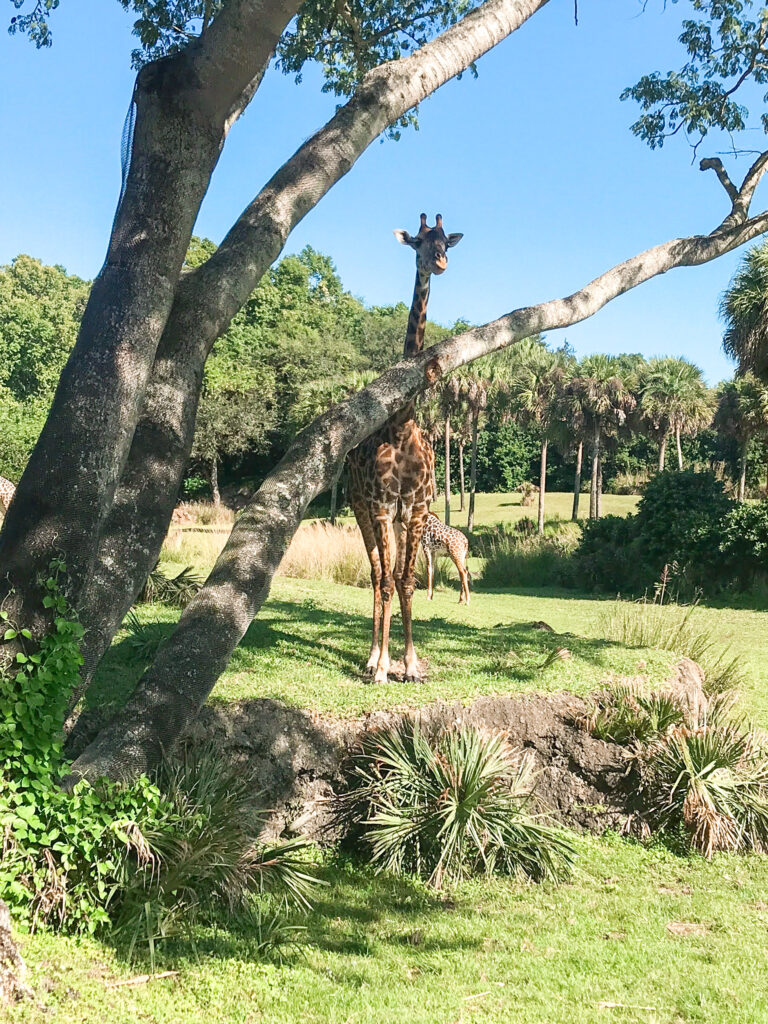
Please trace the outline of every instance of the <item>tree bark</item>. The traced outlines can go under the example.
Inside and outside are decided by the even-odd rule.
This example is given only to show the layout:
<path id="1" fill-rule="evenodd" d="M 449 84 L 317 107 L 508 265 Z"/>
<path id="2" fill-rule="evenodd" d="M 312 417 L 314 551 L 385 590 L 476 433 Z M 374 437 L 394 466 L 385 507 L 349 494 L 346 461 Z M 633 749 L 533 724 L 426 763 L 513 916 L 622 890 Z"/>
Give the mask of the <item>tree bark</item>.
<path id="1" fill-rule="evenodd" d="M 592 450 L 592 461 L 590 491 L 590 507 L 589 518 L 594 520 L 598 518 L 598 508 L 597 493 L 600 453 L 600 431 L 599 428 L 594 431 Z"/>
<path id="2" fill-rule="evenodd" d="M 548 442 L 545 437 L 541 447 L 540 464 L 540 479 L 538 505 L 538 518 L 537 531 L 540 536 L 544 531 L 544 514 L 546 483 L 547 457 Z"/>
<path id="3" fill-rule="evenodd" d="M 101 534 L 92 572 L 78 608 L 86 633 L 84 644 L 83 690 L 158 558 L 191 449 L 197 406 L 205 361 L 212 346 L 281 251 L 292 229 L 321 199 L 386 127 L 517 29 L 549 0 L 489 0 L 409 57 L 373 69 L 365 77 L 352 98 L 284 164 L 241 215 L 212 258 L 196 270 L 182 274 L 159 346 L 143 409 L 120 485 Z M 216 27 L 216 18 L 206 35 Z"/>
<path id="4" fill-rule="evenodd" d="M 204 35 L 179 53 L 144 67 L 136 77 L 136 124 L 125 190 L 119 203 L 104 266 L 94 282 L 75 345 L 62 374 L 49 416 L 29 461 L 0 536 L 0 599 L 16 620 L 42 628 L 36 580 L 56 553 L 63 552 L 67 563 L 67 596 L 76 606 L 94 565 L 98 540 L 126 462 L 161 334 L 171 308 L 176 286 L 197 214 L 230 127 L 256 89 L 276 43 L 299 4 L 279 0 L 255 6 L 246 0 L 232 0 Z"/>
<path id="5" fill-rule="evenodd" d="M 221 503 L 221 497 L 218 484 L 218 459 L 214 456 L 209 463 L 209 480 L 213 504 L 218 507 Z"/>
<path id="6" fill-rule="evenodd" d="M 664 435 L 660 442 L 659 455 L 659 472 L 663 472 L 665 468 L 665 460 L 668 435 Z"/>
<path id="7" fill-rule="evenodd" d="M 479 419 L 479 412 L 475 412 L 472 421 L 472 444 L 470 470 L 470 485 L 469 504 L 467 524 L 467 529 L 469 533 L 473 532 L 476 485 L 477 452 Z"/>
<path id="8" fill-rule="evenodd" d="M 451 370 L 536 333 L 561 328 L 588 318 L 617 296 L 674 267 L 700 265 L 768 230 L 768 213 L 764 212 L 746 221 L 734 204 L 732 212 L 712 234 L 672 240 L 636 256 L 615 267 L 570 296 L 519 309 L 491 323 L 457 335 L 396 366 L 370 385 L 308 427 L 261 488 L 238 523 L 206 586 L 185 611 L 178 628 L 163 647 L 124 710 L 79 758 L 74 771 L 91 776 L 133 774 L 152 765 L 162 749 L 169 749 L 225 667 L 233 649 L 266 595 L 273 573 L 308 502 L 317 493 L 330 486 L 333 474 L 349 449 L 354 447 L 423 389 Z M 766 162 L 763 158 L 748 173 L 742 188 L 753 191 Z M 195 657 L 202 643 L 205 657 Z"/>
<path id="9" fill-rule="evenodd" d="M 603 458 L 601 452 L 598 462 L 597 480 L 596 499 L 596 518 L 600 519 L 602 515 L 602 502 L 603 480 Z"/>
<path id="10" fill-rule="evenodd" d="M 337 501 L 337 495 L 339 480 L 338 474 L 334 479 L 331 489 L 330 496 L 330 509 L 329 516 L 331 525 L 335 525 L 336 521 Z"/>
<path id="11" fill-rule="evenodd" d="M 681 444 L 681 430 L 679 426 L 676 426 L 675 431 L 676 447 L 677 451 L 678 465 L 679 470 L 683 471 L 683 460 Z"/>
<path id="12" fill-rule="evenodd" d="M 446 525 L 450 525 L 450 513 L 451 491 L 450 468 L 450 417 L 446 415 L 444 431 L 444 454 L 445 462 L 444 485 L 445 511 L 445 521 Z"/>
<path id="13" fill-rule="evenodd" d="M 464 466 L 464 460 L 463 456 L 464 446 L 463 442 L 459 441 L 458 445 L 459 465 L 460 487 L 460 506 L 459 511 L 465 511 L 465 489 Z"/>
<path id="14" fill-rule="evenodd" d="M 583 441 L 580 441 L 577 450 L 576 465 L 574 483 L 573 503 L 572 512 L 572 521 L 577 521 L 578 517 L 580 497 L 583 453 Z"/>
<path id="15" fill-rule="evenodd" d="M 739 483 L 738 500 L 743 503 L 745 500 L 747 467 L 748 441 L 742 447 L 740 463 L 740 472 Z"/>

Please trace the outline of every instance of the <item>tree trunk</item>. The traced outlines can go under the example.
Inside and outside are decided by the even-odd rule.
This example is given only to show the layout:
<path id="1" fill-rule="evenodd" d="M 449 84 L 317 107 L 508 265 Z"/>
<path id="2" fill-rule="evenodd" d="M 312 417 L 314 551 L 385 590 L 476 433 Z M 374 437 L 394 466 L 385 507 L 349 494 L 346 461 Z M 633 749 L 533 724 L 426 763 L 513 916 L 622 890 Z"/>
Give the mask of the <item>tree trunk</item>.
<path id="1" fill-rule="evenodd" d="M 467 525 L 468 533 L 472 532 L 474 524 L 475 495 L 476 489 L 477 448 L 478 442 L 479 411 L 473 415 L 472 426 L 472 445 L 470 471 L 470 486 L 469 505 Z"/>
<path id="2" fill-rule="evenodd" d="M 299 4 L 274 3 L 267 10 L 239 1 L 223 9 L 214 28 L 175 55 L 147 65 L 138 73 L 135 87 L 136 121 L 125 189 L 118 206 L 104 266 L 94 281 L 74 348 L 63 371 L 48 418 L 26 468 L 0 537 L 0 563 L 3 567 L 0 600 L 17 621 L 44 628 L 38 613 L 39 595 L 36 582 L 55 554 L 64 553 L 67 566 L 67 597 L 76 606 L 93 569 L 99 537 L 126 462 L 161 334 L 170 312 L 179 275 L 199 208 L 231 124 L 251 97 L 278 40 Z"/>
<path id="3" fill-rule="evenodd" d="M 597 497 L 600 454 L 600 431 L 599 428 L 595 430 L 593 437 L 591 478 L 590 491 L 590 506 L 589 519 L 595 519 L 599 518 Z"/>
<path id="4" fill-rule="evenodd" d="M 710 234 L 668 241 L 617 265 L 570 296 L 517 310 L 491 323 L 443 341 L 416 357 L 401 362 L 376 382 L 339 407 L 339 416 L 351 409 L 354 419 L 347 426 L 345 445 L 352 448 L 433 381 L 452 370 L 537 332 L 558 329 L 590 317 L 615 297 L 674 267 L 700 265 L 741 245 L 768 229 L 768 212 L 746 220 L 746 213 L 754 188 L 767 163 L 761 156 L 749 171 L 728 219 Z M 195 710 L 195 695 L 213 686 L 216 664 L 221 672 L 229 655 L 226 649 L 229 634 L 220 636 L 203 664 L 162 662 L 169 667 L 164 681 L 155 674 L 159 661 L 150 670 L 158 698 L 158 716 L 149 715 L 121 750 L 120 722 L 114 731 L 104 734 L 103 751 L 113 748 L 102 760 L 109 772 L 119 773 L 122 765 L 149 763 L 153 751 L 167 747 Z M 306 452 L 290 452 L 258 492 L 269 505 L 269 516 L 249 520 L 252 529 L 263 527 L 268 557 L 272 557 L 276 540 L 291 539 L 283 536 L 292 519 L 282 508 L 290 502 L 294 478 L 286 478 L 286 463 L 297 462 L 300 484 L 307 482 L 303 475 L 316 468 L 303 462 Z M 249 591 L 258 567 L 246 567 L 234 559 L 238 575 L 233 584 L 227 584 L 232 610 L 223 616 L 241 615 L 246 600 L 255 608 L 263 598 Z M 148 706 L 142 702 L 149 691 L 141 686 L 127 708 L 124 721 Z M 167 698 L 178 712 L 170 730 L 161 708 Z M 215 615 L 223 592 L 215 592 L 209 608 Z M 327 474 L 315 480 L 320 489 L 329 487 L 332 479 Z M 142 479 L 139 459 L 133 466 L 134 481 Z M 325 416 L 311 428 L 328 429 L 329 422 Z M 176 462 L 161 465 L 162 472 L 176 472 Z M 171 511 L 176 493 L 162 495 Z M 157 425 L 147 420 L 145 436 L 150 437 Z M 331 449 L 326 442 L 321 455 L 325 459 L 331 458 Z M 130 518 L 143 545 L 142 523 L 135 524 Z M 162 650 L 176 648 L 175 633 Z M 187 401 L 189 394 L 178 393 L 179 402 Z M 187 635 L 188 618 L 181 638 Z M 151 447 L 146 458 L 154 458 Z M 196 606 L 198 613 L 205 595 Z M 120 513 L 126 515 L 127 504 Z"/>
<path id="5" fill-rule="evenodd" d="M 547 458 L 548 441 L 545 439 L 542 444 L 541 448 L 540 465 L 540 478 L 538 508 L 538 522 L 537 526 L 538 534 L 542 535 L 544 531 L 544 513 L 546 482 Z"/>
<path id="6" fill-rule="evenodd" d="M 329 516 L 331 525 L 335 525 L 336 521 L 337 501 L 337 493 L 339 481 L 339 476 L 336 476 L 331 487 L 330 498 L 330 512 Z"/>
<path id="7" fill-rule="evenodd" d="M 437 485 L 435 465 L 434 454 L 438 435 L 435 435 L 429 439 L 433 449 L 432 470 L 431 469 L 432 480 L 433 500 L 437 501 L 438 490 Z"/>
<path id="8" fill-rule="evenodd" d="M 661 440 L 659 450 L 659 472 L 663 472 L 665 468 L 666 446 L 667 448 L 668 435 L 665 435 Z"/>
<path id="9" fill-rule="evenodd" d="M 740 462 L 740 474 L 739 481 L 738 500 L 743 503 L 745 500 L 747 465 L 748 443 L 745 443 L 742 448 Z"/>
<path id="10" fill-rule="evenodd" d="M 598 463 L 596 506 L 596 518 L 600 519 L 602 515 L 602 502 L 603 480 L 603 459 L 601 453 Z"/>
<path id="11" fill-rule="evenodd" d="M 445 511 L 445 521 L 446 525 L 450 525 L 450 503 L 451 499 L 450 478 L 450 417 L 446 416 L 445 422 L 444 433 L 445 470 L 444 479 Z"/>
<path id="12" fill-rule="evenodd" d="M 464 459 L 463 457 L 464 445 L 461 440 L 458 445 L 459 463 L 460 489 L 460 507 L 459 511 L 465 511 L 465 489 L 464 466 Z"/>
<path id="13" fill-rule="evenodd" d="M 213 504 L 218 507 L 221 503 L 221 499 L 218 482 L 218 459 L 214 456 L 209 463 L 209 480 Z"/>
<path id="14" fill-rule="evenodd" d="M 681 444 L 681 430 L 678 425 L 675 430 L 676 443 L 678 462 L 678 467 L 681 472 L 683 469 L 683 460 Z"/>
<path id="15" fill-rule="evenodd" d="M 574 483 L 573 503 L 572 512 L 572 521 L 577 521 L 578 517 L 580 497 L 582 469 L 583 449 L 583 442 L 580 440 L 577 451 L 576 464 Z"/>

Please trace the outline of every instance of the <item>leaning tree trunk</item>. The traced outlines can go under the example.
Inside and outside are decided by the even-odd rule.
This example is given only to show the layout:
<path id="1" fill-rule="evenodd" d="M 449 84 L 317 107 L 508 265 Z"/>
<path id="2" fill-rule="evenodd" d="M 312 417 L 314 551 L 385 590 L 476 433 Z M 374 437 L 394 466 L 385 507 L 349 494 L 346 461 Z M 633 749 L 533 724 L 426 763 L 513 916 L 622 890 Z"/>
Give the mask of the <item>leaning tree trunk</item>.
<path id="1" fill-rule="evenodd" d="M 600 455 L 600 429 L 596 429 L 593 437 L 591 479 L 590 488 L 590 507 L 589 518 L 593 520 L 599 518 L 598 507 L 598 482 Z"/>
<path id="2" fill-rule="evenodd" d="M 577 451 L 573 498 L 572 517 L 572 521 L 577 521 L 578 517 L 580 497 L 582 469 L 583 449 L 583 442 L 580 440 Z"/>
<path id="3" fill-rule="evenodd" d="M 663 472 L 665 468 L 665 461 L 668 436 L 666 434 L 661 440 L 659 448 L 659 472 Z"/>
<path id="4" fill-rule="evenodd" d="M 467 527 L 468 533 L 472 532 L 474 524 L 475 495 L 476 491 L 477 450 L 478 440 L 479 411 L 473 415 L 472 426 L 472 443 L 470 473 L 470 488 Z"/>
<path id="5" fill-rule="evenodd" d="M 82 756 L 74 768 L 87 774 L 132 775 L 154 764 L 164 748 L 168 750 L 214 684 L 231 655 L 241 625 L 244 630 L 266 595 L 271 577 L 309 499 L 328 486 L 344 452 L 359 443 L 422 390 L 452 370 L 539 331 L 555 330 L 586 319 L 617 296 L 674 267 L 700 265 L 740 246 L 768 230 L 768 211 L 749 218 L 749 202 L 768 164 L 767 153 L 758 158 L 748 172 L 726 220 L 710 234 L 673 239 L 615 266 L 571 296 L 519 309 L 495 321 L 441 342 L 413 359 L 403 361 L 377 381 L 310 426 L 257 493 L 252 506 L 255 515 L 241 519 L 208 583 L 183 615 L 178 628 L 161 650 L 125 709 Z M 212 632 L 211 621 L 224 623 L 227 628 Z M 202 641 L 205 656 L 197 660 L 194 655 Z M 703 161 L 705 168 L 719 166 L 719 161 Z M 146 423 L 146 435 L 151 438 L 154 424 Z M 190 396 L 179 391 L 179 402 Z M 141 479 L 137 460 L 136 479 Z"/>
<path id="6" fill-rule="evenodd" d="M 546 483 L 547 459 L 548 442 L 545 437 L 541 447 L 540 466 L 540 478 L 538 508 L 538 519 L 537 530 L 540 535 L 544 533 L 544 514 Z"/>
<path id="7" fill-rule="evenodd" d="M 461 440 L 458 445 L 459 465 L 460 487 L 460 506 L 459 511 L 464 511 L 465 507 L 465 487 L 464 464 L 463 452 L 464 450 L 464 445 Z"/>
<path id="8" fill-rule="evenodd" d="M 136 117 L 129 169 L 115 219 L 105 262 L 92 287 L 75 346 L 62 373 L 52 406 L 0 534 L 0 600 L 16 621 L 43 630 L 37 581 L 55 555 L 64 553 L 67 567 L 67 598 L 76 606 L 93 569 L 99 538 L 126 463 L 163 328 L 167 320 L 197 214 L 231 124 L 249 100 L 297 3 L 277 2 L 266 10 L 239 0 L 224 7 L 215 25 L 177 54 L 145 66 L 137 76 L 134 94 Z"/>
<path id="9" fill-rule="evenodd" d="M 445 521 L 446 525 L 450 525 L 450 503 L 451 499 L 450 478 L 450 417 L 446 415 L 444 431 L 444 447 L 445 465 L 444 484 L 445 506 Z"/>
<path id="10" fill-rule="evenodd" d="M 678 462 L 678 467 L 681 472 L 683 469 L 683 460 L 681 442 L 681 430 L 678 425 L 675 430 L 676 445 Z"/>

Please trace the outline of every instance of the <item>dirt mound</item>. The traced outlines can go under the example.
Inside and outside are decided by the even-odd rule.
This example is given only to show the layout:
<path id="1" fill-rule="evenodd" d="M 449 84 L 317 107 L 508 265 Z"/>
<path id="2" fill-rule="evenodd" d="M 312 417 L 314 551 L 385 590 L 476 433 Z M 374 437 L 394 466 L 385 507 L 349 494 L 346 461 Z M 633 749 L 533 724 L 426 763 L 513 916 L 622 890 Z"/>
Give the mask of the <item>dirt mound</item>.
<path id="1" fill-rule="evenodd" d="M 368 734 L 402 721 L 404 712 L 378 711 L 357 719 L 333 719 L 267 699 L 253 699 L 220 706 L 205 706 L 186 739 L 192 743 L 212 740 L 231 756 L 248 764 L 259 780 L 263 805 L 272 809 L 270 832 L 300 832 L 317 839 L 328 838 L 329 801 L 341 782 L 340 767 L 345 755 Z M 468 705 L 438 701 L 408 714 L 428 730 L 464 723 L 492 731 L 505 731 L 513 745 L 532 751 L 539 771 L 537 800 L 553 817 L 572 827 L 600 831 L 621 825 L 632 807 L 633 794 L 628 791 L 622 747 L 594 738 L 578 724 L 588 708 L 588 701 L 567 692 L 553 695 L 525 695 L 482 697 Z M 684 658 L 663 690 L 673 691 L 695 708 L 703 697 L 703 674 L 696 664 Z"/>

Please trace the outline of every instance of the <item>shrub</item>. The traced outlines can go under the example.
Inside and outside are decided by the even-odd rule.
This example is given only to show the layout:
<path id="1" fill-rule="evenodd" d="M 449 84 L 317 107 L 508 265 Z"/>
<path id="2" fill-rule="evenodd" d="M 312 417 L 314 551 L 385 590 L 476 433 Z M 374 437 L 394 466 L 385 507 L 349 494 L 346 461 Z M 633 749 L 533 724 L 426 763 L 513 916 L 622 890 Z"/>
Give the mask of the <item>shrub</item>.
<path id="1" fill-rule="evenodd" d="M 452 728 L 429 738 L 416 724 L 407 723 L 371 738 L 353 759 L 350 770 L 351 791 L 342 798 L 339 817 L 376 866 L 397 873 L 416 873 L 436 888 L 475 873 L 499 871 L 535 880 L 561 880 L 569 874 L 574 849 L 568 837 L 526 813 L 533 790 L 533 775 L 529 759 L 511 748 L 502 736 L 489 737 L 472 728 Z"/>
<path id="2" fill-rule="evenodd" d="M 543 535 L 531 534 L 518 530 L 517 525 L 510 527 L 499 524 L 495 529 L 480 534 L 474 544 L 475 550 L 485 556 L 481 582 L 484 587 L 507 587 L 511 586 L 536 587 L 561 584 L 568 576 L 570 557 L 577 543 L 578 527 L 571 524 L 547 523 Z"/>
<path id="3" fill-rule="evenodd" d="M 768 848 L 768 751 L 759 743 L 754 734 L 728 722 L 705 723 L 697 727 L 678 726 L 643 749 L 637 760 L 644 798 L 649 803 L 652 820 L 662 828 L 675 831 L 681 824 L 686 828 L 692 847 L 709 859 L 715 851 L 767 852 Z"/>
<path id="4" fill-rule="evenodd" d="M 681 725 L 685 720 L 685 711 L 670 693 L 644 693 L 635 686 L 624 685 L 612 688 L 597 694 L 583 724 L 597 738 L 623 744 L 638 742 L 647 742 L 668 731 L 672 726 Z"/>
<path id="5" fill-rule="evenodd" d="M 719 533 L 719 548 L 729 582 L 739 590 L 746 590 L 765 581 L 768 576 L 768 501 L 764 500 L 755 504 L 740 504 L 730 510 L 724 518 Z"/>
<path id="6" fill-rule="evenodd" d="M 640 542 L 637 517 L 631 515 L 624 517 L 610 515 L 597 520 L 589 520 L 584 523 L 582 537 L 574 553 L 572 565 L 572 580 L 576 586 L 613 592 L 632 591 L 644 587 L 647 571 L 643 563 L 642 546 Z"/>
<path id="7" fill-rule="evenodd" d="M 112 930 L 127 935 L 132 946 L 139 938 L 153 944 L 182 919 L 189 928 L 201 910 L 211 912 L 224 901 L 231 907 L 244 904 L 247 897 L 277 883 L 297 902 L 305 902 L 309 877 L 295 861 L 301 842 L 266 851 L 255 841 L 261 824 L 250 811 L 254 782 L 222 761 L 218 750 L 164 769 L 155 781 L 144 777 L 127 786 L 105 780 L 94 786 L 81 780 L 69 794 L 60 788 L 59 779 L 68 770 L 62 756 L 62 725 L 67 701 L 79 678 L 81 628 L 68 609 L 59 587 L 65 564 L 56 560 L 44 585 L 44 605 L 53 614 L 52 630 L 33 648 L 30 632 L 15 630 L 5 611 L 0 611 L 4 642 L 16 645 L 15 669 L 0 674 L 0 829 L 3 839 L 0 886 L 8 903 L 27 918 L 33 927 L 48 924 L 72 933 Z"/>
<path id="8" fill-rule="evenodd" d="M 700 473 L 690 470 L 662 472 L 650 480 L 638 505 L 637 526 L 647 572 L 645 583 L 649 585 L 659 577 L 665 565 L 676 562 L 680 568 L 681 580 L 691 587 L 705 586 L 711 589 L 717 582 L 717 575 L 723 563 L 717 557 L 721 523 L 733 507 L 733 502 L 726 496 L 722 483 L 711 473 Z"/>

